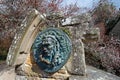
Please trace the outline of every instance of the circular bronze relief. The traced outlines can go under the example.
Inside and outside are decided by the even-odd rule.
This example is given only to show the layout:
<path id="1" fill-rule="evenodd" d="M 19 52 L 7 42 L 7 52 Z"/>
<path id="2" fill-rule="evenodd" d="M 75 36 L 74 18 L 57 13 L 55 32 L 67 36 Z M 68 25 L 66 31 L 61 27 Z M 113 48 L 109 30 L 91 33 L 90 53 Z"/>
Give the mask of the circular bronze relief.
<path id="1" fill-rule="evenodd" d="M 67 61 L 70 55 L 72 49 L 70 48 L 72 48 L 72 44 L 70 39 L 66 33 L 61 30 L 57 28 L 48 28 L 44 30 L 38 34 L 33 44 L 33 48 L 32 46 L 34 58 L 39 67 L 44 71 L 50 73 L 56 72 L 57 71 L 63 67 Z"/>

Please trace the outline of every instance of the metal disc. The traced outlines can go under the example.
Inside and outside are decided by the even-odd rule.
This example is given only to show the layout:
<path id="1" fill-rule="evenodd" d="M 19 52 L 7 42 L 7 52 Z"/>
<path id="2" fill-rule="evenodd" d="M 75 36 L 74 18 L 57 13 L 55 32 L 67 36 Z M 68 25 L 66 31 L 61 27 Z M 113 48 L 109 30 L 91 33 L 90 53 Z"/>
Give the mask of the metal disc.
<path id="1" fill-rule="evenodd" d="M 44 30 L 38 34 L 33 44 L 33 47 L 32 47 L 34 58 L 39 67 L 44 71 L 50 73 L 56 72 L 57 71 L 63 67 L 67 61 L 70 55 L 72 48 L 72 44 L 70 39 L 66 33 L 61 30 L 57 28 L 48 28 Z"/>

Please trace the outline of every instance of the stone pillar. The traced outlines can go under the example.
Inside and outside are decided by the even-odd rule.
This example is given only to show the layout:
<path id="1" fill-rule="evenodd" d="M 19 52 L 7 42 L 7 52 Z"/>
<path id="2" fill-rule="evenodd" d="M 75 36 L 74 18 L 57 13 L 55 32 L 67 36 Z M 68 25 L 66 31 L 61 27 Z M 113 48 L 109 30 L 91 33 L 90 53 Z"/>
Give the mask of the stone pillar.
<path id="1" fill-rule="evenodd" d="M 80 34 L 79 30 L 80 32 L 79 27 L 72 27 L 70 31 L 72 32 L 71 36 L 72 34 L 72 47 L 73 47 L 72 51 L 71 56 L 67 64 L 66 63 L 66 67 L 69 73 L 75 75 L 85 75 L 86 74 L 86 70 L 85 57 L 84 50 L 84 46 L 80 38 Z"/>

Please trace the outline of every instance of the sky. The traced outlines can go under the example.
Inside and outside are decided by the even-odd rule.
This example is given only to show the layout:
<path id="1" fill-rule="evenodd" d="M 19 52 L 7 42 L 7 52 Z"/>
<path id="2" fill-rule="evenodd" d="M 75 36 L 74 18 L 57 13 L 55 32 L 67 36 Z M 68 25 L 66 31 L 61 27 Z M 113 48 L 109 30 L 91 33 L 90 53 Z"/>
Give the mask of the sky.
<path id="1" fill-rule="evenodd" d="M 120 9 L 120 0 L 112 0 L 112 1 L 118 9 L 119 7 Z"/>
<path id="2" fill-rule="evenodd" d="M 67 5 L 71 3 L 73 3 L 77 2 L 78 6 L 81 7 L 85 7 L 90 8 L 95 7 L 92 5 L 94 5 L 100 0 L 65 0 L 64 4 Z M 111 0 L 111 3 L 112 1 L 114 5 L 118 8 L 120 8 L 120 0 Z"/>

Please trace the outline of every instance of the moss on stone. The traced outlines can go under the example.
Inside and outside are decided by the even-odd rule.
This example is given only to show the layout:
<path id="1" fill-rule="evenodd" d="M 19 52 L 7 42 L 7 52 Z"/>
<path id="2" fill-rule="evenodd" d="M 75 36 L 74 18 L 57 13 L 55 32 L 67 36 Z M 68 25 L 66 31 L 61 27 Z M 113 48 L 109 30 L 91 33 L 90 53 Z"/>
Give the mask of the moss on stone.
<path id="1" fill-rule="evenodd" d="M 71 32 L 66 28 L 60 27 L 60 29 L 64 32 L 70 37 L 71 37 Z"/>

